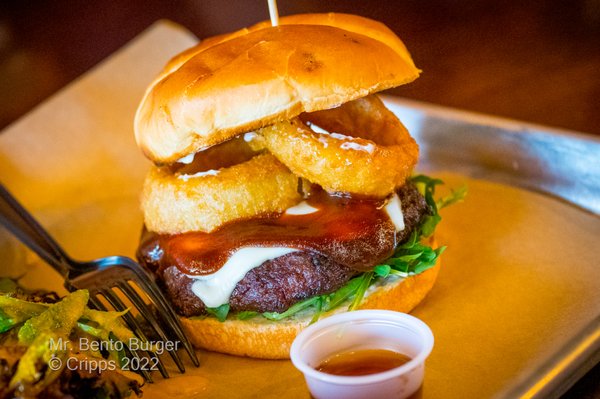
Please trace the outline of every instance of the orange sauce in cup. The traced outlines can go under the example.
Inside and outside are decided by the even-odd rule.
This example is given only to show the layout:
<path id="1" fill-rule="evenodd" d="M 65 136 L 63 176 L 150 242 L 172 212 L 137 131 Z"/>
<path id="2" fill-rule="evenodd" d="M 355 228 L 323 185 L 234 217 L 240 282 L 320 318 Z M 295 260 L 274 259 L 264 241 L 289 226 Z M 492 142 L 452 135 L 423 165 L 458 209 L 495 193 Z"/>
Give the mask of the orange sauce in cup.
<path id="1" fill-rule="evenodd" d="M 398 352 L 382 349 L 366 349 L 339 353 L 331 356 L 322 361 L 315 370 L 334 375 L 347 376 L 357 376 L 373 374 L 387 371 L 400 366 L 411 360 L 411 358 Z"/>

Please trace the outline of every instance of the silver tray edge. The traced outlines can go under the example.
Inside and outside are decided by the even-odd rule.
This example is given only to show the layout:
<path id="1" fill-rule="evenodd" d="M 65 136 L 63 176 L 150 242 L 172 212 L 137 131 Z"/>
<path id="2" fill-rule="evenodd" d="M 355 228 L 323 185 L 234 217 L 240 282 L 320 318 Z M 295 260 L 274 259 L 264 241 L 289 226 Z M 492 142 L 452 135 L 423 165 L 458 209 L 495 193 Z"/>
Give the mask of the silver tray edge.
<path id="1" fill-rule="evenodd" d="M 419 168 L 427 170 L 451 170 L 471 177 L 494 181 L 548 194 L 559 198 L 596 215 L 600 215 L 600 137 L 572 131 L 558 129 L 517 121 L 447 108 L 391 96 L 382 96 L 388 107 L 397 114 L 420 145 L 421 151 Z"/>
<path id="2" fill-rule="evenodd" d="M 391 96 L 382 96 L 385 103 L 403 122 L 418 142 L 422 152 L 419 167 L 426 170 L 447 170 L 540 192 L 560 199 L 590 213 L 600 221 L 600 138 L 582 133 L 448 108 Z M 520 380 L 494 397 L 499 398 L 558 398 L 600 361 L 600 312 L 592 321 L 545 362 L 543 366 L 522 372 Z"/>

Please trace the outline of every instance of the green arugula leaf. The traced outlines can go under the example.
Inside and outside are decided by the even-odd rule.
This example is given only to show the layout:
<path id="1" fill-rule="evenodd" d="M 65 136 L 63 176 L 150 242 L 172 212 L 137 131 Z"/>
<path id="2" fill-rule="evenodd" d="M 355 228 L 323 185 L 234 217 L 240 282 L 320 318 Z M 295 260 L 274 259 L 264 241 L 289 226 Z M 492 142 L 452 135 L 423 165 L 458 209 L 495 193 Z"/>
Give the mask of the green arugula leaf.
<path id="1" fill-rule="evenodd" d="M 391 268 L 390 273 L 404 277 L 413 274 L 418 274 L 434 266 L 439 256 L 446 247 L 442 247 L 435 250 L 428 246 L 420 243 L 418 240 L 418 233 L 414 232 L 408 240 L 404 243 L 399 245 L 395 251 L 393 256 L 385 261 L 385 265 L 379 265 L 375 268 L 382 266 L 388 266 Z"/>
<path id="2" fill-rule="evenodd" d="M 420 175 L 415 175 L 410 178 L 411 182 L 415 184 L 419 184 L 420 183 L 426 186 L 432 186 L 441 185 L 445 183 L 440 179 L 430 177 L 426 175 Z"/>
<path id="3" fill-rule="evenodd" d="M 330 310 L 335 308 L 345 301 L 345 300 L 351 296 L 357 291 L 361 284 L 364 276 L 359 276 L 352 279 L 339 289 L 333 293 L 329 295 L 329 303 L 328 301 L 325 311 Z"/>
<path id="4" fill-rule="evenodd" d="M 377 265 L 374 269 L 373 271 L 377 277 L 380 277 L 385 278 L 389 276 L 391 271 L 391 266 L 386 264 L 387 265 Z"/>
<path id="5" fill-rule="evenodd" d="M 390 265 L 393 269 L 404 273 L 408 273 L 410 269 L 410 264 L 407 262 L 397 258 L 390 258 L 386 260 L 386 263 Z"/>
<path id="6" fill-rule="evenodd" d="M 423 258 L 419 263 L 414 265 L 414 274 L 418 274 L 434 266 L 437 260 L 437 259 L 446 248 L 447 247 L 443 246 L 431 251 L 426 253 Z"/>
<path id="7" fill-rule="evenodd" d="M 438 210 L 446 207 L 453 204 L 464 201 L 466 197 L 468 189 L 466 185 L 464 185 L 455 190 L 451 190 L 450 194 L 436 201 L 436 205 Z"/>
<path id="8" fill-rule="evenodd" d="M 219 307 L 215 308 L 206 308 L 206 311 L 210 314 L 214 315 L 218 320 L 222 322 L 226 320 L 228 314 L 230 309 L 230 305 L 228 303 L 226 304 L 220 305 Z"/>
<path id="9" fill-rule="evenodd" d="M 435 229 L 441 220 L 441 217 L 437 214 L 433 215 L 429 215 L 425 216 L 422 223 L 420 227 L 421 233 L 424 237 L 429 237 L 434 233 Z"/>
<path id="10" fill-rule="evenodd" d="M 348 310 L 352 311 L 357 309 L 361 302 L 364 297 L 364 295 L 370 284 L 373 278 L 374 272 L 367 272 L 363 274 L 363 278 L 359 287 L 355 295 L 352 303 L 349 307 Z"/>
<path id="11" fill-rule="evenodd" d="M 427 203 L 432 209 L 435 215 L 438 211 L 436 202 L 434 198 L 435 192 L 435 186 L 443 184 L 443 181 L 439 179 L 435 179 L 424 175 L 412 176 L 411 180 L 417 187 L 423 196 L 424 196 Z"/>
<path id="12" fill-rule="evenodd" d="M 254 311 L 241 311 L 236 314 L 236 318 L 239 320 L 246 320 L 254 317 L 258 315 L 258 312 Z"/>
<path id="13" fill-rule="evenodd" d="M 420 227 L 419 226 L 420 235 L 426 237 L 430 237 L 441 220 L 441 217 L 438 213 L 439 208 L 435 199 L 434 200 L 435 193 L 435 189 L 437 185 L 443 184 L 443 181 L 439 179 L 435 179 L 424 175 L 412 176 L 411 180 L 417 187 L 424 197 L 432 212 L 432 214 L 424 217 Z"/>
<path id="14" fill-rule="evenodd" d="M 318 299 L 315 305 L 315 313 L 309 324 L 312 324 L 316 322 L 320 317 L 322 313 L 323 307 L 323 303 L 325 302 L 325 298 L 322 296 L 317 296 Z"/>
<path id="15" fill-rule="evenodd" d="M 273 321 L 281 320 L 290 316 L 302 310 L 315 304 L 319 300 L 320 296 L 316 296 L 304 300 L 293 305 L 289 309 L 282 313 L 272 312 L 265 312 L 261 314 L 265 317 L 270 320 L 275 320 Z"/>

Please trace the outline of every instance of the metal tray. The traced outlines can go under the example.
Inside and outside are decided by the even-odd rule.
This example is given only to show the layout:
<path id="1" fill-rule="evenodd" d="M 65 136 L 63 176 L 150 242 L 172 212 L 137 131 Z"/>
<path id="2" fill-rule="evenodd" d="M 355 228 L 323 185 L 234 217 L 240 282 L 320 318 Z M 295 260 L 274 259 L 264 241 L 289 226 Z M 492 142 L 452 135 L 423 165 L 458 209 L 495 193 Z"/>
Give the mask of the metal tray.
<path id="1" fill-rule="evenodd" d="M 470 192 L 466 202 L 444 210 L 438 241 L 448 246 L 436 287 L 413 313 L 431 326 L 437 342 L 428 363 L 423 394 L 424 398 L 507 397 L 557 397 L 600 359 L 600 266 L 593 253 L 600 236 L 600 141 L 585 135 L 452 110 L 386 96 L 385 101 L 411 131 L 422 147 L 419 170 L 443 177 L 449 187 L 467 184 Z M 189 33 L 170 23 L 159 22 L 136 40 L 0 134 L 0 178 L 44 223 L 75 257 L 85 259 L 110 254 L 134 254 L 142 222 L 137 200 L 148 163 L 141 155 L 132 138 L 133 113 L 145 87 L 168 58 L 196 41 Z M 200 351 L 201 367 L 169 380 L 162 380 L 146 388 L 144 398 L 178 395 L 182 397 L 309 397 L 301 376 L 288 361 L 259 361 Z M 1 275 L 25 275 L 22 281 L 29 285 L 61 290 L 61 279 L 4 232 L 0 231 Z"/>
<path id="2" fill-rule="evenodd" d="M 420 165 L 429 169 L 447 169 L 477 178 L 482 178 L 532 190 L 555 196 L 596 214 L 600 214 L 600 139 L 595 136 L 517 121 L 462 111 L 391 97 L 384 97 L 392 110 L 398 115 L 421 146 Z"/>
<path id="3" fill-rule="evenodd" d="M 448 170 L 475 178 L 493 181 L 538 192 L 589 212 L 591 220 L 597 227 L 600 223 L 600 140 L 594 136 L 506 119 L 456 110 L 387 96 L 386 103 L 401 119 L 420 143 L 422 154 L 419 166 L 427 170 Z M 595 365 L 600 362 L 600 309 L 597 302 L 591 301 L 587 310 L 589 321 L 582 328 L 565 332 L 564 340 L 555 349 L 551 356 L 520 371 L 517 377 L 494 396 L 500 398 L 529 397 L 558 397 Z M 590 274 L 596 287 L 600 292 L 600 279 Z M 600 239 L 596 228 L 593 240 Z M 593 261 L 595 268 L 600 267 L 600 262 Z"/>

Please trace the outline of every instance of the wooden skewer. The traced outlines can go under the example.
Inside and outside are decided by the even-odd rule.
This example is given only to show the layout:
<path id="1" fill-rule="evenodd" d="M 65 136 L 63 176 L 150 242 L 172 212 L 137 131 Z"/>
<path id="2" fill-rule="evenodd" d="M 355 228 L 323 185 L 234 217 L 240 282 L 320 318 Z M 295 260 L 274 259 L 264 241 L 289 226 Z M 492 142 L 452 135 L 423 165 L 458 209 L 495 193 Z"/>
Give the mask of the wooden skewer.
<path id="1" fill-rule="evenodd" d="M 276 0 L 268 0 L 268 4 L 270 17 L 272 26 L 278 26 L 278 22 L 279 18 Z"/>

